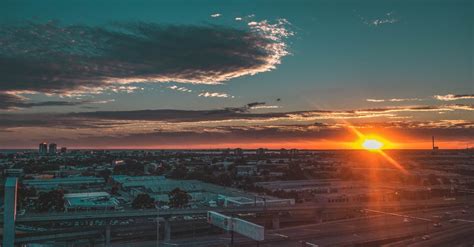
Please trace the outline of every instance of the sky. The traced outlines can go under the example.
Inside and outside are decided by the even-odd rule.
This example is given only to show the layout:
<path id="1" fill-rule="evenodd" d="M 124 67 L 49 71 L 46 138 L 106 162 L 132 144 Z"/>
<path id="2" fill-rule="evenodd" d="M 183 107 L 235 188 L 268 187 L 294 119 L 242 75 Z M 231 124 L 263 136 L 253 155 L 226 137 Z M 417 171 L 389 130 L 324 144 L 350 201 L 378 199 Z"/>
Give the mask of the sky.
<path id="1" fill-rule="evenodd" d="M 354 128 L 367 135 L 383 138 L 389 148 L 431 148 L 431 137 L 435 135 L 439 148 L 463 148 L 474 146 L 473 3 L 469 0 L 434 0 L 324 1 L 320 0 L 188 1 L 125 1 L 121 0 L 83 1 L 15 1 L 5 0 L 0 5 L 0 148 L 36 148 L 40 142 L 52 142 L 72 148 L 256 148 L 260 147 L 277 148 L 339 149 L 352 148 L 359 137 L 353 132 Z"/>

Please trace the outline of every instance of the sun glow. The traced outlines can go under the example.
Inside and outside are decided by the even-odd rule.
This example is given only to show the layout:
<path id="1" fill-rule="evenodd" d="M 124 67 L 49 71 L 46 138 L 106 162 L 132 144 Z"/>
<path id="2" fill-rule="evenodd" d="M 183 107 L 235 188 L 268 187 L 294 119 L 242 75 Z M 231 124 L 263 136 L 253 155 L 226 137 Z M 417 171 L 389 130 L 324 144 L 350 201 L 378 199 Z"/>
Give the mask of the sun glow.
<path id="1" fill-rule="evenodd" d="M 380 141 L 376 139 L 367 139 L 363 141 L 362 146 L 362 147 L 366 149 L 366 150 L 373 151 L 381 150 L 384 145 L 383 142 Z"/>
<path id="2" fill-rule="evenodd" d="M 387 148 L 389 149 L 395 147 L 393 143 L 379 136 L 375 135 L 366 135 L 361 132 L 354 127 L 350 125 L 347 127 L 355 134 L 359 137 L 359 140 L 353 143 L 353 147 L 358 148 L 362 148 L 366 150 L 380 154 L 387 161 L 392 165 L 403 173 L 408 175 L 408 171 L 397 161 L 384 152 L 382 148 Z"/>

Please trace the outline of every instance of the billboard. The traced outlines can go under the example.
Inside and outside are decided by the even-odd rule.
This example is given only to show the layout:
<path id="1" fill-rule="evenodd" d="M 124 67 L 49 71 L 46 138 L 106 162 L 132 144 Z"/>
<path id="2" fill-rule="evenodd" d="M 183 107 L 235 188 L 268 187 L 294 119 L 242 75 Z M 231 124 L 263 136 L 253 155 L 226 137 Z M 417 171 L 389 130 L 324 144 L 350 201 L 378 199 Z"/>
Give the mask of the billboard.
<path id="1" fill-rule="evenodd" d="M 231 222 L 232 218 L 228 216 L 212 211 L 208 211 L 207 215 L 207 219 L 208 223 L 216 226 L 226 230 L 231 230 L 232 226 Z"/>
<path id="2" fill-rule="evenodd" d="M 226 230 L 230 230 L 250 238 L 257 241 L 264 241 L 264 227 L 238 218 L 231 217 L 212 211 L 208 211 L 207 216 L 207 221 L 211 224 Z"/>
<path id="3" fill-rule="evenodd" d="M 232 229 L 233 231 L 250 238 L 257 241 L 263 241 L 264 239 L 264 227 L 238 218 L 232 218 Z"/>

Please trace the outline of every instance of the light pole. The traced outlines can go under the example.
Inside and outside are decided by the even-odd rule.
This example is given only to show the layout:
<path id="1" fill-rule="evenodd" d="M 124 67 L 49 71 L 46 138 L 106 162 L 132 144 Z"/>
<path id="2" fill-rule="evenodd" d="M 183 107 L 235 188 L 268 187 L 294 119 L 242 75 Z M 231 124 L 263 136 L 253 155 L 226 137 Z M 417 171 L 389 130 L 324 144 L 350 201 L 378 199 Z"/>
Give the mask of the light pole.
<path id="1" fill-rule="evenodd" d="M 159 230 L 160 226 L 159 221 L 159 201 L 156 201 L 155 203 L 155 207 L 157 211 L 156 223 L 157 223 L 156 240 L 156 247 L 159 247 L 159 235 L 160 237 Z"/>

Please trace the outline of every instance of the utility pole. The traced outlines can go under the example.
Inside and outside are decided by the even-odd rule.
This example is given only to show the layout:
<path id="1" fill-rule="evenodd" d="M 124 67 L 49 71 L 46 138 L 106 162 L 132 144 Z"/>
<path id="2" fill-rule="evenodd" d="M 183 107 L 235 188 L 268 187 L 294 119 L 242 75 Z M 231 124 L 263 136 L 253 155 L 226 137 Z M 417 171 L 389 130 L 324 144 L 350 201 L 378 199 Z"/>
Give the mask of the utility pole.
<path id="1" fill-rule="evenodd" d="M 159 201 L 157 201 L 156 203 L 155 201 L 155 206 L 157 210 L 157 214 L 156 221 L 157 225 L 156 236 L 156 247 L 159 247 L 159 238 L 160 234 L 159 230 L 160 226 L 159 221 Z"/>
<path id="2" fill-rule="evenodd" d="M 229 223 L 231 227 L 230 226 L 231 230 L 230 228 L 231 232 L 231 246 L 234 246 L 234 236 L 233 221 L 234 215 L 233 213 L 230 219 L 230 222 Z"/>

